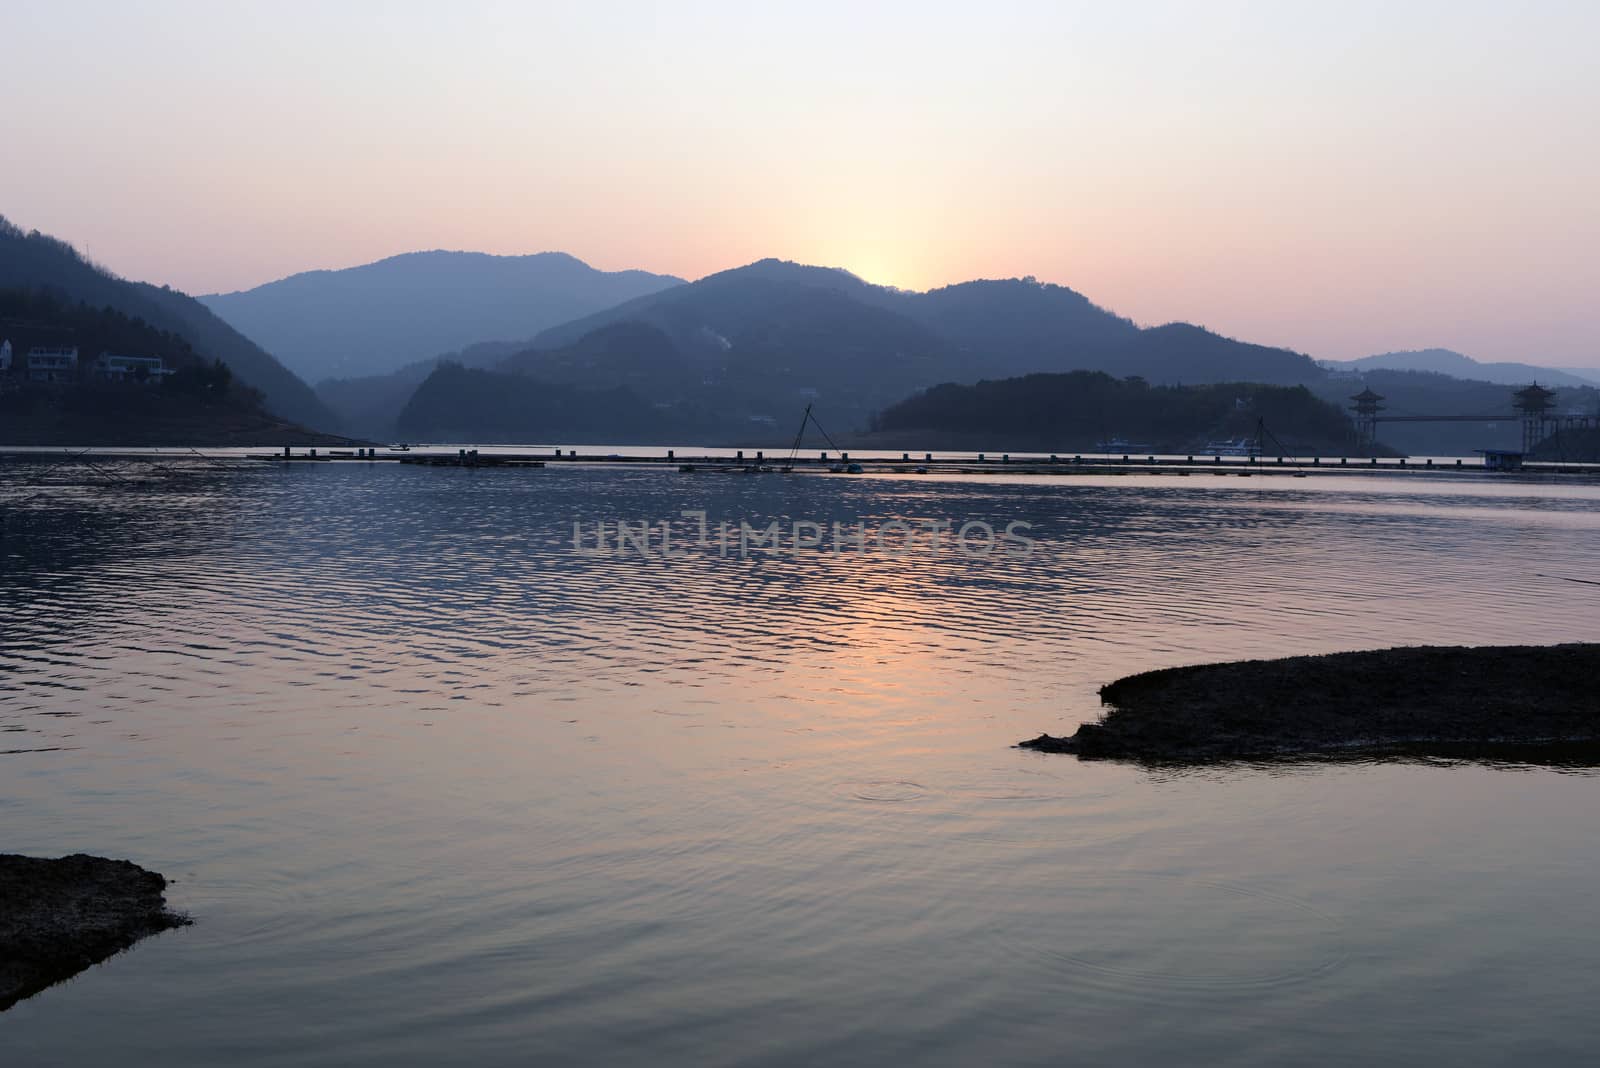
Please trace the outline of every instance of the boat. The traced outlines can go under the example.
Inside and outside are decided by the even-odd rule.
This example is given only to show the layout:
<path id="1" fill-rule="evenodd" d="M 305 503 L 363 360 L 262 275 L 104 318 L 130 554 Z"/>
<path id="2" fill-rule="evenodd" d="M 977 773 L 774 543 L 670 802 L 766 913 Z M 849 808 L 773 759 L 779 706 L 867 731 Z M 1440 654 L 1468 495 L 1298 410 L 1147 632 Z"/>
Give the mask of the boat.
<path id="1" fill-rule="evenodd" d="M 865 472 L 861 464 L 852 462 L 845 466 L 845 473 L 858 474 Z"/>
<path id="2" fill-rule="evenodd" d="M 1102 453 L 1117 454 L 1126 454 L 1140 452 L 1151 453 L 1154 447 L 1146 443 L 1131 442 L 1118 436 L 1110 439 L 1096 442 L 1095 446 L 1096 450 Z"/>
<path id="3" fill-rule="evenodd" d="M 828 469 L 830 473 L 840 474 L 845 472 L 846 469 L 844 464 L 840 463 L 830 464 Z"/>
<path id="4" fill-rule="evenodd" d="M 1247 438 L 1238 438 L 1207 442 L 1201 451 L 1203 454 L 1217 456 L 1256 456 L 1260 454 L 1259 444 L 1256 440 Z"/>

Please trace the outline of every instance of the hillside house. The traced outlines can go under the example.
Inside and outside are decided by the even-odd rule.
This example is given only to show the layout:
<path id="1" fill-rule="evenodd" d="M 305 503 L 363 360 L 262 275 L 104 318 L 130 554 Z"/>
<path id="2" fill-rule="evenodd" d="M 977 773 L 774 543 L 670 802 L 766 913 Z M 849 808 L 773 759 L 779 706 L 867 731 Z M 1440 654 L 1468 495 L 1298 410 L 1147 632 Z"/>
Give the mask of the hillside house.
<path id="1" fill-rule="evenodd" d="M 28 377 L 30 381 L 52 383 L 71 382 L 77 378 L 78 348 L 46 348 L 36 347 L 29 350 L 27 361 Z"/>
<path id="2" fill-rule="evenodd" d="M 102 352 L 96 360 L 95 373 L 99 378 L 110 381 L 141 380 L 149 384 L 158 384 L 174 371 L 165 368 L 163 359 L 158 356 L 136 356 Z"/>

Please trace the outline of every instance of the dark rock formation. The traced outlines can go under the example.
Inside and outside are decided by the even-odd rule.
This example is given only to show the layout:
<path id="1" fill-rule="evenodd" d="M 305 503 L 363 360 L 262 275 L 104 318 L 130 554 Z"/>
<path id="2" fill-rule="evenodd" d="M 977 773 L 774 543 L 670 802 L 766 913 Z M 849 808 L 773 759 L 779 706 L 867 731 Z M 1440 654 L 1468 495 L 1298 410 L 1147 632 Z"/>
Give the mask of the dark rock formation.
<path id="1" fill-rule="evenodd" d="M 52 860 L 0 853 L 0 1011 L 127 948 L 145 937 L 192 921 L 165 908 L 165 879 L 132 863 L 78 854 Z"/>
<path id="2" fill-rule="evenodd" d="M 1446 755 L 1472 750 L 1600 742 L 1600 644 L 1574 644 L 1543 647 L 1418 647 L 1165 669 L 1126 677 L 1101 688 L 1102 701 L 1114 707 L 1099 723 L 1085 723 L 1070 737 L 1041 736 L 1018 744 L 1026 748 L 1098 758 L 1180 761 L 1391 748 Z"/>

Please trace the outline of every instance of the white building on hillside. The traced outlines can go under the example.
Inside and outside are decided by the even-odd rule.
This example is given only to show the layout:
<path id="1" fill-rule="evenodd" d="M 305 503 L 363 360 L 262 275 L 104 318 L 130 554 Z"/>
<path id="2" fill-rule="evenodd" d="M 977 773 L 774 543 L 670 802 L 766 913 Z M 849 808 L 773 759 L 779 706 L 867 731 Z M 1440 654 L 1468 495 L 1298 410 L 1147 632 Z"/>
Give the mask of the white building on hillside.
<path id="1" fill-rule="evenodd" d="M 37 382 L 69 382 L 77 379 L 78 351 L 76 347 L 68 348 L 42 348 L 36 347 L 29 350 L 27 367 L 29 380 Z"/>
<path id="2" fill-rule="evenodd" d="M 99 377 L 112 381 L 142 380 L 150 384 L 157 384 L 165 377 L 173 373 L 164 367 L 163 359 L 158 356 L 141 356 L 125 355 L 102 352 L 96 360 L 95 370 Z"/>

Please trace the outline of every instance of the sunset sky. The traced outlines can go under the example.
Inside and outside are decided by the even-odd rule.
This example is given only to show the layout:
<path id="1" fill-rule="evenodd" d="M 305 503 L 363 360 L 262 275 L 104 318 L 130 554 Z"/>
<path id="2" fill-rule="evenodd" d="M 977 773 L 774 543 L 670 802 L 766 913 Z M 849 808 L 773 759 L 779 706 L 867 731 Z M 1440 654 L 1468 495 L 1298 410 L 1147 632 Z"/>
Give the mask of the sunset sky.
<path id="1" fill-rule="evenodd" d="M 248 287 L 305 269 L 349 266 L 413 249 L 566 250 L 605 270 L 636 267 L 694 277 L 768 256 L 845 267 L 872 281 L 920 289 L 972 278 L 1029 275 L 1070 286 L 1141 323 L 1190 320 L 1231 335 L 1335 359 L 1427 345 L 1456 348 L 1478 358 L 1600 366 L 1595 300 L 1600 277 L 1600 3 L 603 3 L 103 3 L 3 0 L 0 39 L 7 43 L 0 114 L 0 215 L 69 240 L 120 274 L 200 293 Z"/>

